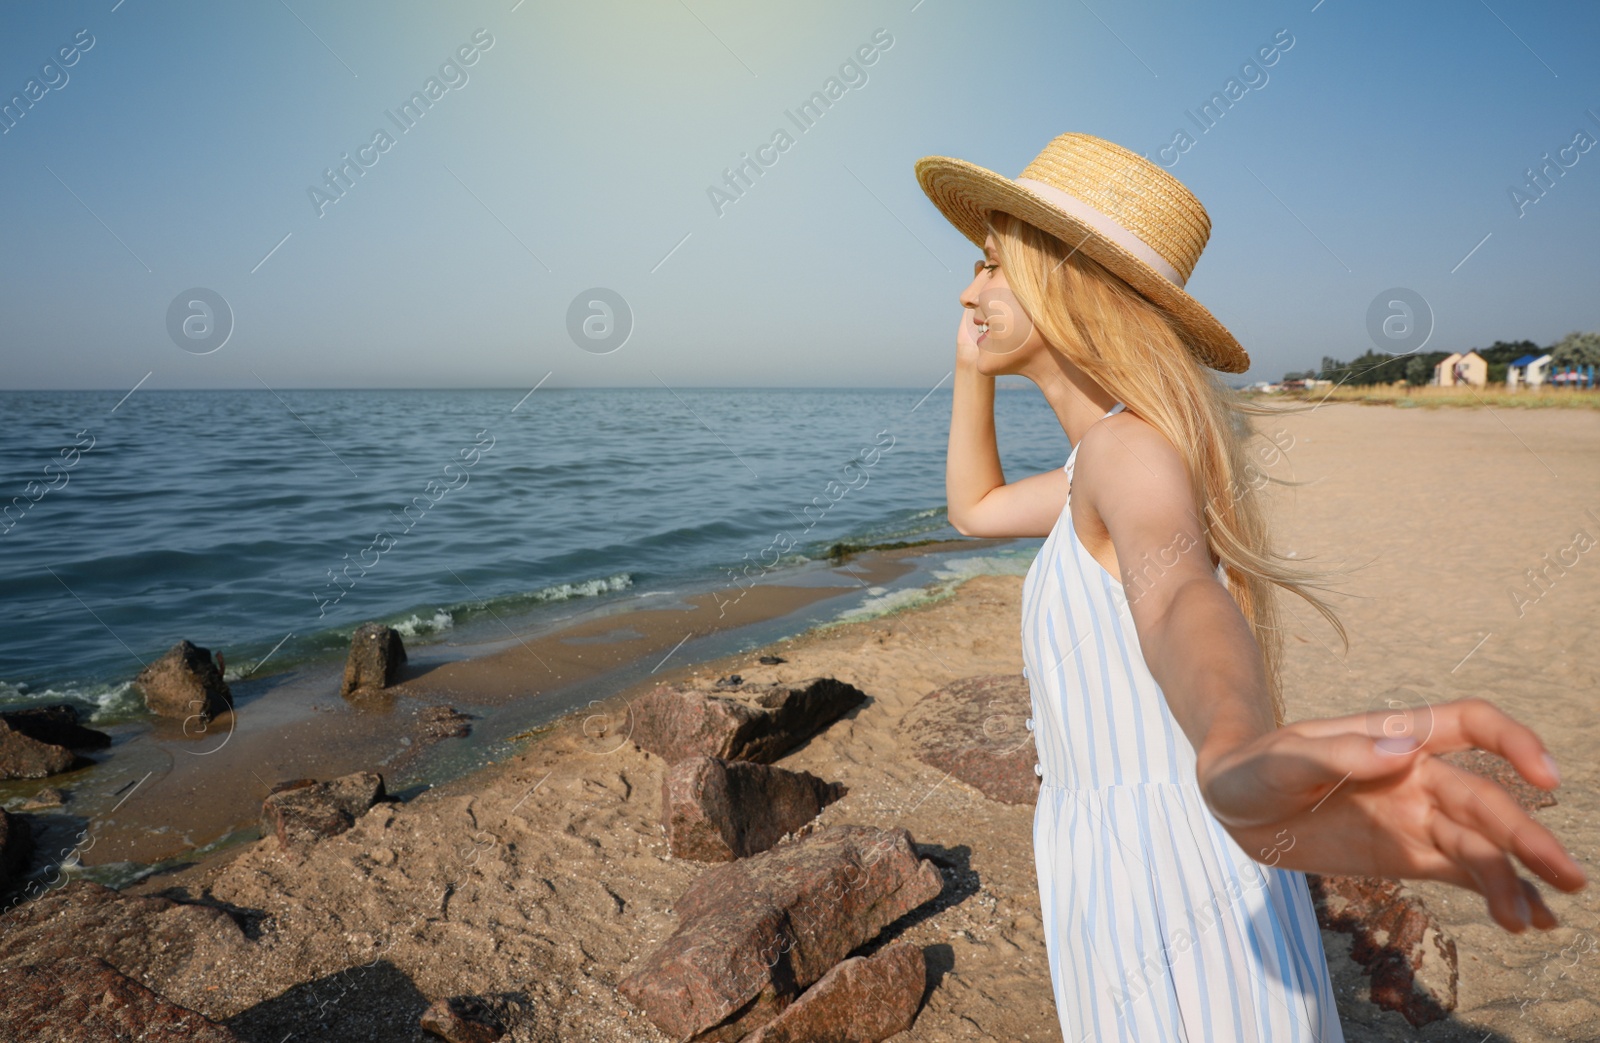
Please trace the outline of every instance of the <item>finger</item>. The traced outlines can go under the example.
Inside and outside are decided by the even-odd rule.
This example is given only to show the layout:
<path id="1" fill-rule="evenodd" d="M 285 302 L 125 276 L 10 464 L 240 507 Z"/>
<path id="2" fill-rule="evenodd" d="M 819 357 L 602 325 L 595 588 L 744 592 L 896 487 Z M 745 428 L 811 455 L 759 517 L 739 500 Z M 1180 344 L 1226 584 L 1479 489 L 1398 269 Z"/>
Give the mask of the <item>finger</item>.
<path id="1" fill-rule="evenodd" d="M 1476 748 L 1500 755 L 1510 762 L 1524 779 L 1546 790 L 1555 789 L 1560 783 L 1559 771 L 1536 732 L 1516 721 L 1487 700 L 1472 698 L 1432 706 L 1432 729 L 1425 742 L 1426 748 L 1435 753 Z"/>
<path id="2" fill-rule="evenodd" d="M 1410 771 L 1416 763 L 1416 758 L 1399 756 L 1380 750 L 1369 735 L 1348 733 L 1319 737 L 1311 737 L 1290 733 L 1282 736 L 1276 745 L 1275 755 L 1265 761 L 1262 771 L 1262 782 L 1282 793 L 1299 795 L 1314 799 L 1323 799 L 1348 781 L 1370 781 Z"/>
<path id="3" fill-rule="evenodd" d="M 1542 895 L 1533 883 L 1521 878 L 1520 882 L 1532 913 L 1531 925 L 1541 930 L 1551 930 L 1558 925 L 1558 919 L 1546 903 Z"/>
<path id="4" fill-rule="evenodd" d="M 1568 892 L 1581 889 L 1586 881 L 1584 871 L 1549 830 L 1534 820 L 1508 792 L 1498 784 L 1439 760 L 1430 758 L 1426 767 L 1429 783 L 1441 810 L 1454 821 L 1485 836 L 1503 850 L 1513 852 L 1528 869 L 1555 887 Z"/>
<path id="5" fill-rule="evenodd" d="M 1531 922 L 1531 908 L 1512 865 L 1501 849 L 1482 834 L 1462 826 L 1448 817 L 1440 816 L 1432 823 L 1432 834 L 1437 848 L 1465 871 L 1473 881 L 1473 889 L 1485 897 L 1490 915 L 1502 928 L 1513 933 L 1523 933 Z"/>

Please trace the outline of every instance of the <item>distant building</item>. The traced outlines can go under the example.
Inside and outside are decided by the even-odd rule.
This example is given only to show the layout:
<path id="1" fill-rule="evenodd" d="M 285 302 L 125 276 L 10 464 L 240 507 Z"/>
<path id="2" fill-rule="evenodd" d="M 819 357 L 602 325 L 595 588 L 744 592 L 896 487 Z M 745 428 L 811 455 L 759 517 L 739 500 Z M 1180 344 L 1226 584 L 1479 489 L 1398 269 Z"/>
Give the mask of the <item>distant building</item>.
<path id="1" fill-rule="evenodd" d="M 1465 354 L 1451 353 L 1435 365 L 1433 384 L 1440 386 L 1457 386 L 1468 385 L 1485 386 L 1487 382 L 1487 362 L 1473 350 Z"/>
<path id="2" fill-rule="evenodd" d="M 1552 357 L 1548 354 L 1538 355 L 1528 354 L 1518 358 L 1508 366 L 1506 382 L 1507 387 L 1514 390 L 1520 386 L 1537 387 L 1545 382 L 1548 367 Z"/>

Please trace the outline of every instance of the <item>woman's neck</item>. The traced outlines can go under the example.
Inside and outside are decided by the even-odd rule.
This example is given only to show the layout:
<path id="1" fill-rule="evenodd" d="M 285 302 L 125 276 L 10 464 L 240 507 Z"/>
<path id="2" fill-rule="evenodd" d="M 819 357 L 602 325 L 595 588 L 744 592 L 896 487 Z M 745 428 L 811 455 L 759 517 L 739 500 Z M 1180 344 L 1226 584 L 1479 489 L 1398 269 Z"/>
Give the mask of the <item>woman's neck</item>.
<path id="1" fill-rule="evenodd" d="M 1076 446 L 1089 427 L 1104 416 L 1118 400 L 1055 349 L 1048 349 L 1039 353 L 1020 374 L 1031 380 L 1039 387 L 1072 445 Z"/>

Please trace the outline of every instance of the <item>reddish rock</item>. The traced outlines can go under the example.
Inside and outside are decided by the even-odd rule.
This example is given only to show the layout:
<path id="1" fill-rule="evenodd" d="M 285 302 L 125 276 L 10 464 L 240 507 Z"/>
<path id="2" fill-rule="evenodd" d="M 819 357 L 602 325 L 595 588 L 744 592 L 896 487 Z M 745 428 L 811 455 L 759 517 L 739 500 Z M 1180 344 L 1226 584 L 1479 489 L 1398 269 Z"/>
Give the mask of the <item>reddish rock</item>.
<path id="1" fill-rule="evenodd" d="M 1307 875 L 1320 927 L 1352 935 L 1351 958 L 1365 967 L 1371 978 L 1370 1000 L 1380 1008 L 1401 1013 L 1416 1028 L 1444 1018 L 1457 1007 L 1458 949 L 1420 899 L 1395 881 L 1382 878 Z"/>
<path id="2" fill-rule="evenodd" d="M 926 960 L 921 946 L 900 941 L 869 957 L 854 957 L 837 964 L 764 1027 L 744 1039 L 748 1043 L 878 1043 L 910 1028 L 920 1007 L 926 987 Z"/>
<path id="3" fill-rule="evenodd" d="M 1557 800 L 1552 793 L 1539 788 L 1524 780 L 1509 761 L 1495 754 L 1478 749 L 1441 754 L 1440 759 L 1457 767 L 1494 781 L 1509 791 L 1522 807 L 1530 813 L 1540 808 L 1556 805 Z"/>
<path id="4" fill-rule="evenodd" d="M 197 717 L 202 724 L 232 708 L 232 693 L 208 650 L 183 640 L 138 674 L 134 683 L 143 692 L 148 710 L 156 714 L 185 720 Z"/>
<path id="5" fill-rule="evenodd" d="M 877 935 L 882 928 L 940 893 L 944 881 L 932 862 L 917 857 L 907 830 L 847 825 L 828 828 L 753 856 L 709 869 L 690 886 L 675 905 L 680 921 L 677 930 L 619 985 L 619 991 L 646 1014 L 659 1029 L 680 1040 L 734 1041 L 768 1022 L 851 951 Z"/>
<path id="6" fill-rule="evenodd" d="M 419 1025 L 422 1029 L 452 1043 L 493 1043 L 504 1035 L 505 1027 L 494 1013 L 489 1005 L 477 996 L 459 996 L 435 1001 L 422 1015 Z"/>
<path id="7" fill-rule="evenodd" d="M 111 738 L 106 733 L 82 726 L 79 722 L 78 710 L 70 704 L 54 705 L 2 712 L 0 718 L 13 729 L 40 742 L 72 749 L 98 749 L 111 746 Z"/>
<path id="8" fill-rule="evenodd" d="M 901 722 L 916 757 L 933 768 L 947 772 L 996 801 L 1012 804 L 1035 804 L 1040 782 L 1033 769 L 1036 759 L 1033 735 L 1025 726 L 1032 713 L 1029 685 L 1021 675 L 987 675 L 967 678 L 924 695 L 906 714 Z"/>
<path id="9" fill-rule="evenodd" d="M 150 896 L 126 896 L 100 884 L 80 880 L 46 892 L 37 899 L 17 905 L 0 916 L 0 968 L 42 966 L 47 962 L 81 956 L 97 957 L 176 1002 L 191 1006 L 205 1005 L 205 988 L 224 968 L 233 969 L 253 959 L 252 945 L 237 921 L 219 908 Z M 0 1032 L 0 1039 L 33 1039 L 29 1036 L 10 1037 Z M 0 985 L 0 993 L 11 991 Z"/>
<path id="10" fill-rule="evenodd" d="M 741 684 L 710 691 L 689 686 L 661 686 L 632 705 L 630 738 L 639 746 L 673 763 L 696 755 L 765 763 L 773 762 L 866 701 L 866 695 L 854 686 L 828 677 L 790 684 Z"/>
<path id="11" fill-rule="evenodd" d="M 0 1038 L 35 1043 L 111 1043 L 137 1040 L 141 1043 L 239 1043 L 236 1034 L 194 1010 L 169 1001 L 94 956 L 76 956 L 41 965 L 0 968 Z"/>
<path id="12" fill-rule="evenodd" d="M 378 623 L 369 622 L 358 627 L 352 636 L 350 649 L 341 684 L 341 695 L 347 696 L 362 690 L 385 689 L 398 681 L 400 668 L 408 660 L 401 637 L 397 630 Z"/>
<path id="13" fill-rule="evenodd" d="M 84 759 L 66 748 L 38 741 L 10 727 L 4 720 L 0 720 L 0 779 L 39 778 L 71 770 L 85 763 Z"/>
<path id="14" fill-rule="evenodd" d="M 786 835 L 815 818 L 822 808 L 844 796 L 847 790 L 839 783 L 829 783 L 813 775 L 762 764 L 700 756 L 676 762 L 663 781 L 662 816 L 672 856 L 706 862 L 730 861 L 766 850 Z"/>
<path id="15" fill-rule="evenodd" d="M 262 837 L 276 837 L 280 849 L 308 847 L 321 839 L 345 832 L 372 806 L 386 797 L 382 775 L 370 772 L 358 772 L 326 782 L 304 779 L 281 783 L 264 799 L 261 820 Z"/>
<path id="16" fill-rule="evenodd" d="M 33 849 L 32 831 L 26 818 L 0 810 L 0 896 L 9 893 L 23 876 Z"/>

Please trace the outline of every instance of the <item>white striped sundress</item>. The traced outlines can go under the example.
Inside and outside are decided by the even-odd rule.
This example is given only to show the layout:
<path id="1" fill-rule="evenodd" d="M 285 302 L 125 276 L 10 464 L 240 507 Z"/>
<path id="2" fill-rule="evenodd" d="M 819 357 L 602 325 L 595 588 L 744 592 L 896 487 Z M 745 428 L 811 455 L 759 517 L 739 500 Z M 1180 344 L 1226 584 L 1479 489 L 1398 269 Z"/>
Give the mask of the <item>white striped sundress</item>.
<path id="1" fill-rule="evenodd" d="M 1042 784 L 1033 821 L 1036 866 L 1053 991 L 1065 1043 L 1189 1041 L 1212 1043 L 1343 1042 L 1317 921 L 1304 875 L 1258 863 L 1245 854 L 1206 808 L 1196 780 L 1194 749 L 1174 719 L 1144 659 L 1122 585 L 1093 558 L 1076 536 L 1068 505 L 1027 573 L 1023 592 L 1022 645 L 1034 716 L 1026 724 L 1034 734 Z M 1064 466 L 1070 484 L 1077 446 Z"/>

